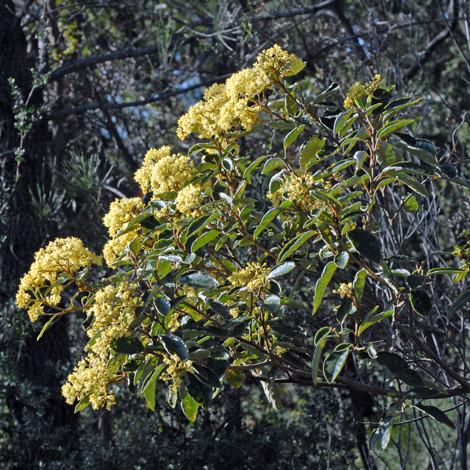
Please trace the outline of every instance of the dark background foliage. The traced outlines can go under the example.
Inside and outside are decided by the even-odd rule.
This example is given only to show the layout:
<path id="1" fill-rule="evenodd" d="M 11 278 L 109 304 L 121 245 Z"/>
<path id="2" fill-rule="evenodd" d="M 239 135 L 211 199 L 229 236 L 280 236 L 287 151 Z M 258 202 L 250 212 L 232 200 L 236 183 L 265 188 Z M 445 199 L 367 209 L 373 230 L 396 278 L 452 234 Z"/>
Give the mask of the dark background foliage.
<path id="1" fill-rule="evenodd" d="M 169 145 L 190 149 L 191 141 L 178 142 L 174 132 L 178 117 L 201 96 L 204 88 L 253 63 L 259 52 L 276 43 L 308 62 L 303 74 L 310 78 L 315 92 L 338 80 L 345 92 L 355 80 L 366 81 L 379 72 L 389 85 L 395 84 L 401 94 L 422 96 L 416 132 L 453 151 L 455 160 L 467 159 L 470 64 L 469 7 L 464 0 L 424 0 L 417 2 L 365 0 L 281 0 L 139 1 L 0 0 L 0 447 L 0 464 L 5 469 L 66 468 L 89 469 L 199 468 L 216 469 L 228 464 L 235 469 L 362 468 L 358 449 L 365 437 L 364 421 L 380 411 L 374 403 L 360 403 L 356 397 L 306 389 L 287 388 L 282 412 L 272 412 L 255 382 L 236 390 L 228 387 L 210 410 L 203 411 L 195 424 L 189 425 L 182 413 L 170 411 L 162 394 L 156 413 L 147 410 L 143 401 L 124 390 L 118 394 L 118 405 L 110 412 L 88 410 L 78 417 L 62 398 L 59 389 L 79 356 L 85 340 L 78 317 L 56 322 L 39 343 L 35 340 L 41 326 L 29 324 L 25 313 L 14 308 L 14 296 L 18 282 L 31 263 L 35 251 L 57 236 L 78 236 L 98 253 L 107 237 L 100 220 L 115 197 L 139 195 L 132 177 L 148 148 Z M 454 458 L 439 466 L 436 448 L 405 436 L 394 436 L 399 458 L 376 460 L 379 468 L 466 468 Z M 452 246 L 460 232 L 468 228 L 469 200 L 447 189 L 437 197 L 453 214 L 444 232 L 432 233 L 430 247 Z M 444 306 L 453 286 L 447 285 L 433 293 L 437 305 Z M 426 458 L 416 463 L 411 457 L 427 447 Z M 462 176 L 470 176 L 462 165 Z M 312 295 L 306 284 L 304 294 Z M 469 423 L 464 431 L 468 441 Z"/>

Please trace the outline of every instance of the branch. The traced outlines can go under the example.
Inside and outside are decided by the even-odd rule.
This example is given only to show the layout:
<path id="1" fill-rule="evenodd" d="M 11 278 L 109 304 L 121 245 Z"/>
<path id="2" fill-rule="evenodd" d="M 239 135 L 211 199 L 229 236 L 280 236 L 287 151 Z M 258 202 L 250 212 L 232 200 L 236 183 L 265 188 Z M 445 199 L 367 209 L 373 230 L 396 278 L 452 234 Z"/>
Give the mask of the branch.
<path id="1" fill-rule="evenodd" d="M 404 81 L 406 82 L 412 79 L 421 68 L 422 68 L 423 64 L 429 60 L 432 54 L 438 47 L 441 44 L 452 34 L 452 32 L 456 27 L 458 23 L 456 8 L 456 4 L 451 1 L 449 6 L 449 10 L 448 14 L 454 17 L 451 24 L 448 24 L 447 19 L 445 20 L 447 24 L 445 29 L 438 34 L 432 41 L 430 41 L 426 47 L 426 49 L 418 54 L 416 63 L 408 69 L 404 76 Z M 455 9 L 452 13 L 451 8 Z M 445 17 L 443 13 L 444 19 Z"/>
<path id="2" fill-rule="evenodd" d="M 464 392 L 470 392 L 470 383 L 458 374 L 443 360 L 426 345 L 413 333 L 403 326 L 397 323 L 396 326 L 399 330 L 402 333 L 406 336 L 423 352 L 431 359 L 435 361 L 447 374 L 450 377 L 460 384 Z"/>
<path id="3" fill-rule="evenodd" d="M 88 67 L 94 65 L 108 61 L 117 60 L 157 53 L 159 49 L 159 46 L 152 46 L 141 49 L 130 49 L 122 51 L 119 51 L 103 55 L 92 57 L 71 63 L 58 68 L 49 73 L 50 75 L 49 81 L 51 82 L 59 79 L 66 75 Z"/>
<path id="4" fill-rule="evenodd" d="M 155 102 L 163 101 L 171 97 L 180 95 L 199 88 L 208 86 L 227 78 L 231 76 L 231 74 L 225 74 L 186 88 L 158 95 L 147 99 L 123 103 L 94 103 L 52 112 L 45 116 L 48 119 L 55 119 L 72 114 L 78 114 L 97 109 L 121 109 L 130 107 L 141 106 Z"/>

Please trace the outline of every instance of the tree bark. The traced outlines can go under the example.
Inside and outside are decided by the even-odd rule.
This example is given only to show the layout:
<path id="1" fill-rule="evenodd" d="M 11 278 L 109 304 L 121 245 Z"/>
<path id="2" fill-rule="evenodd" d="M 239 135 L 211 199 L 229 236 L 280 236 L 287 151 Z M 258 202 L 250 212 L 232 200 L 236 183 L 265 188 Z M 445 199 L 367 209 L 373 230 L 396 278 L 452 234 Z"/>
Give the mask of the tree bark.
<path id="1" fill-rule="evenodd" d="M 8 80 L 13 77 L 25 100 L 29 96 L 32 86 L 31 65 L 28 60 L 26 39 L 15 16 L 13 0 L 0 0 L 0 182 L 3 186 L 0 191 L 0 316 L 3 323 L 11 326 L 14 318 L 21 319 L 15 332 L 12 327 L 2 331 L 0 340 L 13 374 L 9 379 L 10 384 L 2 391 L 9 411 L 12 416 L 10 427 L 14 436 L 13 441 L 18 448 L 13 450 L 15 468 L 29 469 L 38 468 L 39 461 L 46 465 L 66 456 L 56 450 L 62 446 L 65 452 L 70 451 L 77 441 L 72 435 L 77 421 L 72 408 L 67 404 L 59 392 L 63 378 L 58 378 L 58 372 L 68 360 L 70 355 L 66 322 L 60 320 L 40 341 L 36 341 L 37 329 L 32 330 L 25 312 L 16 312 L 13 301 L 19 280 L 29 267 L 37 250 L 57 234 L 54 226 L 47 226 L 37 217 L 32 202 L 31 191 L 36 194 L 38 186 L 47 193 L 51 184 L 51 172 L 47 160 L 50 135 L 45 121 L 36 122 L 21 143 L 25 151 L 22 163 L 18 164 L 13 150 L 20 145 L 18 130 L 15 126 L 14 102 Z M 37 92 L 30 98 L 29 107 L 39 107 L 42 102 L 42 94 Z M 67 438 L 56 442 L 50 442 L 59 431 L 66 433 Z"/>

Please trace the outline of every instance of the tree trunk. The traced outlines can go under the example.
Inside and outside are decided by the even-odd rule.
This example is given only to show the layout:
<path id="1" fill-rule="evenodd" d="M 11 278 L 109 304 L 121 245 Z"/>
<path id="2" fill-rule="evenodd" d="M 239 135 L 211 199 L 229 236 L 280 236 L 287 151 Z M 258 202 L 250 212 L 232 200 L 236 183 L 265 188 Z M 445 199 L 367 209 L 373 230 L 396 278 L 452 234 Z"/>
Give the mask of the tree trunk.
<path id="1" fill-rule="evenodd" d="M 37 326 L 33 331 L 25 312 L 17 312 L 14 306 L 14 297 L 20 278 L 28 270 L 36 251 L 55 235 L 55 227 L 48 227 L 37 217 L 32 202 L 31 192 L 36 193 L 39 186 L 46 192 L 50 189 L 50 166 L 47 161 L 50 136 L 46 122 L 40 121 L 34 124 L 21 143 L 25 151 L 22 163 L 18 164 L 13 150 L 20 145 L 18 130 L 15 126 L 14 102 L 8 78 L 13 78 L 24 98 L 28 97 L 32 87 L 32 76 L 27 55 L 26 41 L 19 22 L 14 13 L 15 9 L 12 0 L 0 0 L 0 186 L 0 241 L 0 320 L 3 326 L 0 338 L 2 349 L 6 351 L 9 373 L 9 384 L 2 392 L 11 417 L 9 425 L 10 441 L 15 448 L 10 451 L 16 457 L 12 468 L 32 469 L 65 458 L 58 449 L 70 454 L 78 441 L 72 436 L 77 421 L 72 409 L 61 396 L 60 389 L 64 377 L 59 377 L 59 372 L 70 358 L 66 321 L 59 321 L 37 342 Z M 29 103 L 29 107 L 41 106 L 42 98 L 41 92 L 35 92 Z M 63 432 L 62 439 L 53 441 Z"/>

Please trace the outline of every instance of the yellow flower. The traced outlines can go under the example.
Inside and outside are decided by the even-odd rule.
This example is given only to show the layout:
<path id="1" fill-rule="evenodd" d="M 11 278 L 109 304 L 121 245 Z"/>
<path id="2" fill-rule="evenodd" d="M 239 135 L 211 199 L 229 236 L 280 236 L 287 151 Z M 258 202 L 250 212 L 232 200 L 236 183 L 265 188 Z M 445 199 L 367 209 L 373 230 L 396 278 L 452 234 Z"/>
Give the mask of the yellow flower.
<path id="1" fill-rule="evenodd" d="M 194 169 L 194 165 L 191 158 L 180 153 L 171 156 L 171 150 L 169 146 L 164 146 L 159 149 L 150 149 L 147 153 L 144 160 L 143 165 L 135 174 L 135 179 L 139 184 L 143 192 L 146 193 L 151 190 L 156 195 L 167 192 L 178 191 L 183 187 L 185 182 L 191 177 L 191 173 Z"/>
<path id="2" fill-rule="evenodd" d="M 95 294 L 95 301 L 90 312 L 95 316 L 92 326 L 87 332 L 88 336 L 92 337 L 101 332 L 98 338 L 95 338 L 93 344 L 89 344 L 84 348 L 88 353 L 87 357 L 79 362 L 73 373 L 68 376 L 68 382 L 62 386 L 62 393 L 68 403 L 72 404 L 88 395 L 93 408 L 97 409 L 101 406 L 105 406 L 109 409 L 115 402 L 114 391 L 108 391 L 108 386 L 115 378 L 116 369 L 109 366 L 112 359 L 111 344 L 113 339 L 122 337 L 128 329 L 129 325 L 134 318 L 135 309 L 140 305 L 141 301 L 139 297 L 134 296 L 134 289 L 138 286 L 133 284 L 123 284 L 118 287 L 107 286 Z"/>
<path id="3" fill-rule="evenodd" d="M 333 290 L 333 293 L 338 294 L 342 297 L 341 298 L 347 297 L 351 298 L 355 297 L 352 289 L 354 284 L 350 283 L 341 283 L 339 289 L 335 290 Z"/>
<path id="4" fill-rule="evenodd" d="M 266 264 L 262 265 L 259 263 L 252 263 L 248 262 L 247 267 L 237 272 L 231 274 L 228 279 L 234 287 L 238 287 L 245 286 L 250 290 L 254 291 L 254 290 L 258 291 L 261 287 L 262 288 L 269 283 L 266 279 L 270 271 L 270 269 L 266 267 Z"/>
<path id="5" fill-rule="evenodd" d="M 177 210 L 184 214 L 190 213 L 201 201 L 204 198 L 203 187 L 198 185 L 189 184 L 180 191 L 175 201 Z"/>
<path id="6" fill-rule="evenodd" d="M 44 299 L 41 293 L 42 288 L 47 289 L 58 281 L 58 276 L 63 273 L 69 274 L 71 280 L 79 269 L 96 264 L 101 265 L 101 258 L 97 256 L 83 246 L 83 242 L 76 238 L 70 237 L 51 241 L 45 249 L 40 249 L 35 255 L 35 260 L 31 266 L 29 271 L 21 280 L 16 298 L 16 302 L 18 306 L 25 308 L 29 307 L 28 313 L 32 322 L 36 321 L 39 316 L 44 314 L 43 307 L 44 303 L 50 306 L 55 306 L 59 304 L 63 287 L 60 285 L 54 286 Z M 36 299 L 31 299 L 33 294 Z"/>
<path id="7" fill-rule="evenodd" d="M 181 117 L 178 123 L 177 135 L 183 141 L 190 133 L 198 133 L 201 138 L 213 139 L 217 138 L 223 145 L 227 144 L 227 133 L 242 127 L 246 130 L 250 130 L 259 120 L 258 116 L 261 109 L 261 95 L 264 89 L 270 86 L 273 80 L 281 79 L 286 76 L 294 75 L 302 70 L 305 64 L 294 55 L 282 50 L 279 46 L 275 46 L 261 53 L 252 68 L 245 69 L 232 75 L 224 84 L 214 84 L 205 91 L 203 100 L 197 103 L 189 109 L 188 113 Z"/>
<path id="8" fill-rule="evenodd" d="M 344 102 L 344 109 L 351 109 L 356 106 L 355 99 L 360 98 L 365 95 L 369 96 L 373 94 L 379 87 L 383 82 L 380 75 L 376 74 L 371 81 L 363 85 L 358 82 L 354 83 L 351 87 Z"/>
<path id="9" fill-rule="evenodd" d="M 110 206 L 110 210 L 105 216 L 103 220 L 104 225 L 108 228 L 109 234 L 113 238 L 106 243 L 103 249 L 103 255 L 107 264 L 110 265 L 116 261 L 126 247 L 137 235 L 140 228 L 139 224 L 136 225 L 135 229 L 121 236 L 114 238 L 120 231 L 124 230 L 131 221 L 137 216 L 139 212 L 144 206 L 140 198 L 130 198 L 116 199 Z"/>

